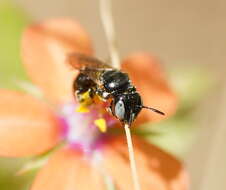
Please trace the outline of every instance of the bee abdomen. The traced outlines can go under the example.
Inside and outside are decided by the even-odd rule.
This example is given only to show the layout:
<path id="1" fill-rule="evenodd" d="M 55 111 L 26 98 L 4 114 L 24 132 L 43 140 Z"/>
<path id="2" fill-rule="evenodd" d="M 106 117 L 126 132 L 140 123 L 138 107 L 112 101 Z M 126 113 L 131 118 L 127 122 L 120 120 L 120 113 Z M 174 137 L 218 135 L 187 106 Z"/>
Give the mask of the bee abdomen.
<path id="1" fill-rule="evenodd" d="M 78 91 L 79 93 L 83 93 L 87 91 L 91 88 L 97 85 L 86 75 L 82 73 L 81 73 L 77 76 L 76 80 L 75 80 L 73 85 L 74 91 Z"/>

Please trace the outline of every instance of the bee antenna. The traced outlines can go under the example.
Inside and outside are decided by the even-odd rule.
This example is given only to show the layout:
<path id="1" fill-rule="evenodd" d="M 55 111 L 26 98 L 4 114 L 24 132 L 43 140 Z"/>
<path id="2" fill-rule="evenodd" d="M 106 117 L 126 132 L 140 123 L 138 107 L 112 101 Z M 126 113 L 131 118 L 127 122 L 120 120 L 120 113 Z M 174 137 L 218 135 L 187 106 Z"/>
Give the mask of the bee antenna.
<path id="1" fill-rule="evenodd" d="M 163 112 L 151 107 L 143 106 L 141 107 L 147 109 L 148 109 L 159 114 L 164 115 L 166 114 L 164 113 Z"/>

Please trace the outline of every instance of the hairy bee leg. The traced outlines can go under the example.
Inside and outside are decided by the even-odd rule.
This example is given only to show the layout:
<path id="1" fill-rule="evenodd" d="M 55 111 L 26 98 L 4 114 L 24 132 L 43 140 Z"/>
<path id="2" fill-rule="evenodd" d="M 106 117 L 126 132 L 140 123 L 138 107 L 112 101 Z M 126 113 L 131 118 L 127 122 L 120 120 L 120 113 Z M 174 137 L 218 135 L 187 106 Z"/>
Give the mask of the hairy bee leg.
<path id="1" fill-rule="evenodd" d="M 111 98 L 111 94 L 107 92 L 103 89 L 102 88 L 98 88 L 96 91 L 98 97 L 99 97 L 104 101 L 106 102 L 109 101 L 109 105 L 105 108 L 107 112 L 113 116 L 113 113 L 112 108 L 113 102 Z"/>
<path id="2" fill-rule="evenodd" d="M 107 107 L 106 106 L 106 111 L 113 116 L 114 116 L 112 110 L 111 106 Z"/>
<path id="3" fill-rule="evenodd" d="M 96 90 L 96 94 L 102 99 L 106 101 L 107 100 L 109 99 L 111 94 L 107 92 L 103 89 L 101 88 L 97 88 Z"/>

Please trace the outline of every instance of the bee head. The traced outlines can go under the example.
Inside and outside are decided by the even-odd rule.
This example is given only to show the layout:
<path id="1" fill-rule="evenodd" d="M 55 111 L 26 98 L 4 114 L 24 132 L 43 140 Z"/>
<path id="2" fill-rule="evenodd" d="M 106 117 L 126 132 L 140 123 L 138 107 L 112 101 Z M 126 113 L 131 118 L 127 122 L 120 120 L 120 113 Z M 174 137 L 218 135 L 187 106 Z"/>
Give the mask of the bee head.
<path id="1" fill-rule="evenodd" d="M 112 112 L 114 116 L 122 122 L 127 124 L 131 125 L 133 121 L 134 121 L 141 110 L 142 108 L 142 103 L 140 95 L 137 93 L 130 93 L 128 94 L 121 94 L 115 97 L 112 104 L 111 109 Z"/>
<path id="2" fill-rule="evenodd" d="M 121 94 L 115 97 L 112 103 L 111 107 L 111 111 L 113 115 L 123 123 L 126 124 L 131 125 L 132 123 L 136 118 L 142 109 L 148 109 L 159 114 L 164 115 L 165 115 L 164 113 L 156 109 L 150 107 L 144 106 L 143 107 L 142 101 L 140 96 L 137 92 L 133 93 L 135 92 L 131 93 L 125 94 Z"/>

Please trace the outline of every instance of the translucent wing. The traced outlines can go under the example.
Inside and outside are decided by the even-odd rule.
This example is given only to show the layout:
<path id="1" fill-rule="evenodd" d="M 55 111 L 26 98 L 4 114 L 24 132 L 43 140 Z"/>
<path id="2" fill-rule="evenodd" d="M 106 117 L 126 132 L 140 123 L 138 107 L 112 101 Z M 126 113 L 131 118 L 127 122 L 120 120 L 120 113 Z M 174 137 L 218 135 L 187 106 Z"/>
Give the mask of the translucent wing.
<path id="1" fill-rule="evenodd" d="M 71 53 L 73 54 L 69 54 L 68 59 L 68 63 L 74 68 L 78 70 L 96 70 L 112 69 L 113 68 L 109 65 L 105 63 L 94 57 L 88 56 L 83 54 L 75 53 Z"/>
<path id="2" fill-rule="evenodd" d="M 113 68 L 112 67 L 96 58 L 82 54 L 76 53 L 71 53 L 73 54 L 69 54 L 67 62 L 75 69 L 78 70 L 82 73 L 88 76 L 92 80 L 96 83 L 99 84 L 101 83 L 99 79 L 100 79 L 100 74 L 108 70 L 113 70 Z"/>

